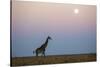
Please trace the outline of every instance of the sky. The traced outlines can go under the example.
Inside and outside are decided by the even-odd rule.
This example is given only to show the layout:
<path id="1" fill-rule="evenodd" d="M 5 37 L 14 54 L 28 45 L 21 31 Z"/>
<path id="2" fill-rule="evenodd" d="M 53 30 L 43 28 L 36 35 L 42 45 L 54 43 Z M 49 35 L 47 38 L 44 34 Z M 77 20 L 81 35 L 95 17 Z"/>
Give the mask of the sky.
<path id="1" fill-rule="evenodd" d="M 33 49 L 34 51 L 39 47 L 45 42 L 47 37 L 49 36 L 53 39 L 51 40 L 49 40 L 48 45 L 46 49 L 46 55 L 59 55 L 76 54 L 92 53 L 96 53 L 96 6 L 94 5 L 81 5 L 71 4 L 53 3 L 35 2 L 17 1 L 13 1 L 12 4 L 12 49 L 12 57 L 16 57 L 31 56 L 35 56 L 35 54 L 33 54 Z"/>

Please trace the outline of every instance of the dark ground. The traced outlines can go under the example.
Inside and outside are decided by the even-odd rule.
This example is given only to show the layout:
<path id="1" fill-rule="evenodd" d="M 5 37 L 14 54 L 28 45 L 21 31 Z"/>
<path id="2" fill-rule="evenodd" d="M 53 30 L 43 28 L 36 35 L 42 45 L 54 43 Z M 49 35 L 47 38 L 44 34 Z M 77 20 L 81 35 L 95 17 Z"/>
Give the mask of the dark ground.
<path id="1" fill-rule="evenodd" d="M 56 55 L 52 56 L 54 55 L 50 56 L 46 56 L 46 57 L 41 56 L 37 57 L 33 56 L 27 57 L 17 57 L 11 58 L 11 65 L 14 66 L 19 66 L 32 65 L 36 65 L 49 64 L 53 64 L 64 63 L 68 63 L 81 62 L 85 62 L 96 61 L 96 54 L 75 54 L 71 55 Z"/>

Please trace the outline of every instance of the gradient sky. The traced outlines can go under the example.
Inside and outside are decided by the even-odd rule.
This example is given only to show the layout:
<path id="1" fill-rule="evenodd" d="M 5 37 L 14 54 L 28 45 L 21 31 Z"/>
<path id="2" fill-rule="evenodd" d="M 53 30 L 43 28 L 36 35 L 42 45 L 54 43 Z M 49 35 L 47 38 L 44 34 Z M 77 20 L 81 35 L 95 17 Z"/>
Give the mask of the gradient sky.
<path id="1" fill-rule="evenodd" d="M 12 6 L 12 56 L 14 57 L 25 56 L 35 56 L 35 54 L 33 55 L 33 50 L 34 50 L 40 46 L 44 43 L 48 35 L 51 36 L 52 40 L 49 41 L 46 51 L 46 55 L 57 55 L 70 54 L 74 54 L 91 53 L 96 53 L 96 6 L 92 5 L 83 5 L 67 4 L 49 3 L 37 2 L 13 1 Z M 74 10 L 77 9 L 79 10 L 79 13 L 75 14 Z"/>

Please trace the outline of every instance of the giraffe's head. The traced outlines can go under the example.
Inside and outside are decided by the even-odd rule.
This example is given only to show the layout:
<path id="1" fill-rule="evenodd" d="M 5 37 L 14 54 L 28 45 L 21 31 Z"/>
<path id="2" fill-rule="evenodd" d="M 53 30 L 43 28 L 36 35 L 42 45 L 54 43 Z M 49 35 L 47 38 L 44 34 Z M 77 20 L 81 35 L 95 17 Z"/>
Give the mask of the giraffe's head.
<path id="1" fill-rule="evenodd" d="M 52 40 L 53 39 L 49 36 L 48 35 L 48 39 Z"/>

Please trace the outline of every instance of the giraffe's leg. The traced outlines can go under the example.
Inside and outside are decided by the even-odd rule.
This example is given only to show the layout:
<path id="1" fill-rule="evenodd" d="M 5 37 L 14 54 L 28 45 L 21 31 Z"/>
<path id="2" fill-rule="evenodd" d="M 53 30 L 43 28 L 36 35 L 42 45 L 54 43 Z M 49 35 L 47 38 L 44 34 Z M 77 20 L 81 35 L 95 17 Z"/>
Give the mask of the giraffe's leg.
<path id="1" fill-rule="evenodd" d="M 44 56 L 43 51 L 41 52 L 41 56 Z"/>
<path id="2" fill-rule="evenodd" d="M 45 51 L 43 51 L 43 55 L 45 58 Z"/>
<path id="3" fill-rule="evenodd" d="M 36 53 L 36 56 L 38 56 L 38 53 Z"/>
<path id="4" fill-rule="evenodd" d="M 44 50 L 44 57 L 45 55 L 45 48 Z"/>
<path id="5" fill-rule="evenodd" d="M 38 51 L 36 51 L 36 56 L 38 56 Z"/>
<path id="6" fill-rule="evenodd" d="M 45 51 L 44 53 L 44 58 L 45 56 Z"/>

